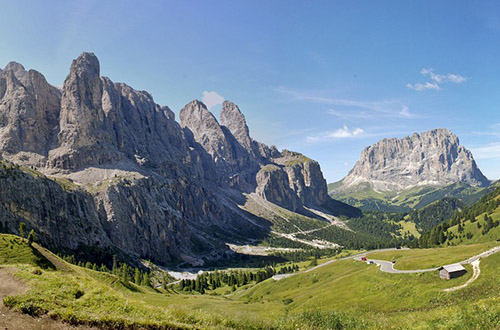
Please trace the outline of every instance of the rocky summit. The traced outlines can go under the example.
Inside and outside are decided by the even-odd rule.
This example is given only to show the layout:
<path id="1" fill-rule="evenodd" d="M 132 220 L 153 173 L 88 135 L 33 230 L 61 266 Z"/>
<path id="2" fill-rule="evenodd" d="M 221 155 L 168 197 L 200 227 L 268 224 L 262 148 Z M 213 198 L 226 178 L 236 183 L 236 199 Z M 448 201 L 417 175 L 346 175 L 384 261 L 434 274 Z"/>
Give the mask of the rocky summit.
<path id="1" fill-rule="evenodd" d="M 196 266 L 230 253 L 225 243 L 243 243 L 265 237 L 269 232 L 269 221 L 242 209 L 248 194 L 293 212 L 306 213 L 311 209 L 334 215 L 353 209 L 328 197 L 326 183 L 318 163 L 300 154 L 267 146 L 252 139 L 244 116 L 237 105 L 228 101 L 224 102 L 219 122 L 201 101 L 194 100 L 180 110 L 180 123 L 176 122 L 174 113 L 167 107 L 156 104 L 149 93 L 136 90 L 123 83 L 116 83 L 100 75 L 100 63 L 93 53 L 84 53 L 71 63 L 70 72 L 61 89 L 51 86 L 40 73 L 13 62 L 0 71 L 0 154 L 2 161 L 0 172 L 0 208 L 2 227 L 16 233 L 20 222 L 26 222 L 29 228 L 35 229 L 42 243 L 54 248 L 74 250 L 87 247 L 117 250 L 129 255 L 165 263 L 187 262 Z"/>
<path id="2" fill-rule="evenodd" d="M 436 129 L 420 134 L 415 133 L 402 139 L 392 138 L 384 139 L 375 144 L 364 149 L 359 160 L 354 167 L 342 181 L 340 186 L 334 189 L 338 192 L 346 189 L 353 190 L 357 186 L 370 185 L 375 191 L 384 192 L 397 192 L 417 186 L 431 185 L 436 186 L 444 186 L 456 183 L 463 183 L 473 186 L 488 186 L 490 182 L 479 170 L 470 151 L 460 145 L 458 137 L 447 129 Z"/>

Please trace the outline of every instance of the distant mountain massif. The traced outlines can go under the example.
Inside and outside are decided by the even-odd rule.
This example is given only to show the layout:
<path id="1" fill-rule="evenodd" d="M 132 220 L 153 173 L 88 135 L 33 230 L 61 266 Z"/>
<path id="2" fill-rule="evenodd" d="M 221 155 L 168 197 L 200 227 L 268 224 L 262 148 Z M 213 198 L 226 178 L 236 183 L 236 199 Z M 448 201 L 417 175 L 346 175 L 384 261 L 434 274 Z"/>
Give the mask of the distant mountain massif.
<path id="1" fill-rule="evenodd" d="M 243 114 L 235 103 L 224 101 L 219 122 L 203 103 L 195 100 L 186 105 L 180 112 L 180 124 L 168 107 L 156 104 L 151 95 L 101 76 L 99 60 L 91 53 L 84 53 L 72 62 L 69 74 L 60 89 L 50 85 L 40 73 L 13 62 L 0 71 L 0 223 L 2 228 L 15 233 L 21 221 L 36 230 L 42 244 L 58 249 L 76 250 L 88 248 L 120 251 L 125 254 L 166 264 L 179 263 L 201 265 L 208 261 L 223 258 L 232 253 L 226 245 L 255 243 L 270 237 L 313 247 L 338 246 L 334 239 L 317 239 L 296 226 L 297 221 L 309 221 L 316 226 L 333 226 L 338 232 L 352 233 L 336 216 L 360 216 L 359 210 L 331 198 L 318 163 L 298 153 L 267 146 L 252 139 Z"/>
<path id="2" fill-rule="evenodd" d="M 456 197 L 468 203 L 476 202 L 481 196 L 489 191 L 490 182 L 482 173 L 477 166 L 470 151 L 460 145 L 458 137 L 446 129 L 435 129 L 430 131 L 405 137 L 401 139 L 393 138 L 384 139 L 375 144 L 364 149 L 359 160 L 351 171 L 340 181 L 329 185 L 329 192 L 331 196 L 354 206 L 369 210 L 394 211 L 407 211 L 425 206 L 439 199 L 446 197 Z"/>

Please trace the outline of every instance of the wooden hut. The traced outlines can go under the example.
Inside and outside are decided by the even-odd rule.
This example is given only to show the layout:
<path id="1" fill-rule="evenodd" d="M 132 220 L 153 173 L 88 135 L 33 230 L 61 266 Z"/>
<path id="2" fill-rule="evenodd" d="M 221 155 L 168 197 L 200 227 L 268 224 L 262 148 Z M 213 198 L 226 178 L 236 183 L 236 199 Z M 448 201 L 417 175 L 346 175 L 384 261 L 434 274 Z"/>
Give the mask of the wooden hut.
<path id="1" fill-rule="evenodd" d="M 439 274 L 440 278 L 449 280 L 450 279 L 462 276 L 463 275 L 467 272 L 465 268 L 460 264 L 454 264 L 450 265 L 446 265 L 439 268 Z"/>

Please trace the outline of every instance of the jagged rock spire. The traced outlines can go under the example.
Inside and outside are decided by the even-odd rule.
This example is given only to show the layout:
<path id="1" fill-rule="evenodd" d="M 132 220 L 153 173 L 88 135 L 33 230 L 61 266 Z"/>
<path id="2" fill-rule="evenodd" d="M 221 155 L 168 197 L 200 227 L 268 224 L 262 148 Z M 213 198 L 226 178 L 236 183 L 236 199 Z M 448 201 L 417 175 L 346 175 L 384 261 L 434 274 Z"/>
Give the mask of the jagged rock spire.
<path id="1" fill-rule="evenodd" d="M 227 127 L 236 139 L 245 149 L 250 150 L 252 149 L 252 141 L 249 134 L 249 129 L 246 123 L 245 117 L 242 113 L 237 105 L 227 100 L 223 102 L 222 110 L 220 116 L 221 124 Z"/>

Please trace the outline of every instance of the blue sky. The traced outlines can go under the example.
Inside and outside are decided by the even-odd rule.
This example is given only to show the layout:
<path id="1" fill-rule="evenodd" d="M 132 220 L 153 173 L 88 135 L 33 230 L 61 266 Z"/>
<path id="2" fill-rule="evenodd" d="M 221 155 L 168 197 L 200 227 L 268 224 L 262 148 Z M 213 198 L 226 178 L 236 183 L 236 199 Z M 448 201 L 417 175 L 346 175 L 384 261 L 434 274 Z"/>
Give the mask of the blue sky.
<path id="1" fill-rule="evenodd" d="M 319 161 L 328 182 L 339 180 L 352 168 L 363 148 L 385 137 L 401 137 L 439 127 L 446 127 L 458 135 L 462 144 L 472 151 L 480 168 L 491 179 L 500 179 L 500 4 L 496 1 L 164 1 L 0 1 L 0 67 L 14 60 L 42 72 L 51 84 L 62 85 L 72 60 L 84 51 L 92 51 L 100 58 L 102 75 L 150 92 L 158 103 L 167 105 L 177 112 L 192 99 L 205 99 L 216 115 L 220 109 L 219 96 L 237 103 L 246 115 L 252 136 L 262 142 L 301 152 Z"/>

